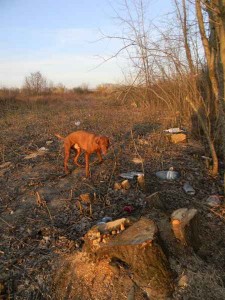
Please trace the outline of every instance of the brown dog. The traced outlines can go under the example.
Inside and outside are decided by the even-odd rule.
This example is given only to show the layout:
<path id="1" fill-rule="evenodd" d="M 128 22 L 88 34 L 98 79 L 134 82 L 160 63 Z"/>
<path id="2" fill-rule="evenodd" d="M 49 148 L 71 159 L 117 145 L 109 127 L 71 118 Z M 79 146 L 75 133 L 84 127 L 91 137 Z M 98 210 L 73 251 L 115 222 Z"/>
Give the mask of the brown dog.
<path id="1" fill-rule="evenodd" d="M 86 174 L 86 178 L 90 175 L 89 164 L 89 159 L 91 154 L 95 152 L 96 152 L 98 156 L 99 162 L 102 162 L 103 158 L 102 160 L 101 151 L 104 155 L 106 154 L 109 147 L 109 139 L 105 136 L 98 136 L 94 134 L 84 131 L 77 131 L 70 134 L 66 137 L 65 138 L 59 135 L 60 134 L 55 134 L 55 136 L 64 141 L 64 149 L 65 153 L 64 162 L 64 168 L 67 175 L 69 173 L 68 166 L 68 162 L 71 148 L 74 148 L 77 152 L 74 158 L 74 163 L 79 166 L 82 166 L 78 163 L 78 159 L 83 149 L 85 152 Z"/>

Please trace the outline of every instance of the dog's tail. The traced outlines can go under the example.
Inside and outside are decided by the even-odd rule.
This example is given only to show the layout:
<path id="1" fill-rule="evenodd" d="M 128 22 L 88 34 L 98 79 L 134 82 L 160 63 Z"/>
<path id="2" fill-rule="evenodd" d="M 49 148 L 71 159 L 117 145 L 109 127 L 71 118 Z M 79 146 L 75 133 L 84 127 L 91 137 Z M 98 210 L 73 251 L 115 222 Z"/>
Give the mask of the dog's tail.
<path id="1" fill-rule="evenodd" d="M 64 141 L 65 138 L 58 134 L 55 134 L 56 137 Z"/>

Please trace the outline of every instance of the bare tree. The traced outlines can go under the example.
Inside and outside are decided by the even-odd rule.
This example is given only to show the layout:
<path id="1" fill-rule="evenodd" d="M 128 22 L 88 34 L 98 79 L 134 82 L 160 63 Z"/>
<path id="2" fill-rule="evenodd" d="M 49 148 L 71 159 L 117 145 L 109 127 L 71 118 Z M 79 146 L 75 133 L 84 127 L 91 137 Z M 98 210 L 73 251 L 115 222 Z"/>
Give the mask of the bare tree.
<path id="1" fill-rule="evenodd" d="M 38 95 L 42 94 L 46 91 L 47 87 L 47 81 L 45 77 L 38 71 L 36 72 L 31 74 L 25 78 L 24 89 L 29 95 Z"/>
<path id="2" fill-rule="evenodd" d="M 222 145 L 223 158 L 225 161 L 225 134 L 224 136 L 225 128 L 225 1 L 213 0 L 196 0 L 195 3 L 196 13 L 200 32 L 203 46 L 204 48 L 208 71 L 211 87 L 214 104 L 214 113 L 218 121 L 219 126 L 218 129 L 219 140 Z M 204 13 L 206 10 L 207 14 L 204 18 Z"/>
<path id="3" fill-rule="evenodd" d="M 174 113 L 178 110 L 190 119 L 192 114 L 196 114 L 210 150 L 213 160 L 212 175 L 218 175 L 218 150 L 215 143 L 219 132 L 223 145 L 223 155 L 225 159 L 225 103 L 224 99 L 225 89 L 225 1 L 217 0 L 174 0 L 178 24 L 174 22 L 174 16 L 169 29 L 160 29 L 150 20 L 146 12 L 148 0 L 136 0 L 130 1 L 122 0 L 123 8 L 122 15 L 116 12 L 117 18 L 120 22 L 122 30 L 121 35 L 113 36 L 105 36 L 106 38 L 122 40 L 123 44 L 121 48 L 113 57 L 125 51 L 133 66 L 135 86 L 140 85 L 145 92 L 145 101 L 151 105 L 153 99 L 165 103 L 170 110 Z M 206 54 L 202 54 L 201 40 Z"/>

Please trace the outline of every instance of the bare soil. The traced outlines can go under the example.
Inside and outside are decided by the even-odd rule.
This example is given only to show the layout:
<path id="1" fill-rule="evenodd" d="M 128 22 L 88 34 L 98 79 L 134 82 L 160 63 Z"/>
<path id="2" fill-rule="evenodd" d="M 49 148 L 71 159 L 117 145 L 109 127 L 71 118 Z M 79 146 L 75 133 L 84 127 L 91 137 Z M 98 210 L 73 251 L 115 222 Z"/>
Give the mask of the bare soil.
<path id="1" fill-rule="evenodd" d="M 0 170 L 0 290 L 0 299 L 147 299 L 145 294 L 134 284 L 128 266 L 103 260 L 99 262 L 93 262 L 81 251 L 84 234 L 106 215 L 115 219 L 127 216 L 148 217 L 159 223 L 162 217 L 169 217 L 174 210 L 182 207 L 196 208 L 200 217 L 199 231 L 202 246 L 196 254 L 190 248 L 183 257 L 175 257 L 171 248 L 167 253 L 171 268 L 174 274 L 176 289 L 171 299 L 225 299 L 225 206 L 223 197 L 220 206 L 213 209 L 206 205 L 207 196 L 223 193 L 222 177 L 214 178 L 210 177 L 204 161 L 201 157 L 205 152 L 200 142 L 194 140 L 189 136 L 188 143 L 175 145 L 168 142 L 163 130 L 173 125 L 172 120 L 162 109 L 139 108 L 124 106 L 108 101 L 86 97 L 82 99 L 46 100 L 27 101 L 11 100 L 1 102 L 0 121 L 0 155 L 1 163 L 10 162 L 8 166 L 3 165 Z M 112 145 L 102 165 L 95 163 L 95 156 L 91 168 L 91 179 L 84 179 L 84 169 L 75 167 L 72 163 L 72 156 L 70 166 L 71 174 L 65 176 L 63 172 L 63 151 L 62 144 L 53 134 L 58 133 L 65 135 L 79 129 L 86 130 L 109 136 Z M 142 192 L 135 180 L 131 181 L 131 189 L 124 191 L 113 190 L 114 183 L 122 181 L 121 172 L 142 171 L 144 167 L 147 190 Z M 175 181 L 166 181 L 156 178 L 155 171 L 168 170 L 171 166 L 182 175 Z M 158 191 L 165 210 L 145 207 L 147 196 Z M 94 198 L 92 205 L 81 202 L 82 210 L 79 204 L 79 196 L 84 193 L 90 193 Z M 185 194 L 182 187 L 187 180 L 196 190 L 196 195 L 192 196 Z M 26 156 L 36 152 L 42 147 L 49 149 L 34 158 L 26 159 Z M 132 159 L 141 157 L 144 161 L 143 165 L 134 163 Z M 131 206 L 134 210 L 130 213 L 124 210 L 124 206 Z M 185 283 L 181 283 L 181 278 L 186 278 Z M 37 200 L 41 200 L 42 205 L 38 205 Z M 81 125 L 76 125 L 79 120 Z"/>

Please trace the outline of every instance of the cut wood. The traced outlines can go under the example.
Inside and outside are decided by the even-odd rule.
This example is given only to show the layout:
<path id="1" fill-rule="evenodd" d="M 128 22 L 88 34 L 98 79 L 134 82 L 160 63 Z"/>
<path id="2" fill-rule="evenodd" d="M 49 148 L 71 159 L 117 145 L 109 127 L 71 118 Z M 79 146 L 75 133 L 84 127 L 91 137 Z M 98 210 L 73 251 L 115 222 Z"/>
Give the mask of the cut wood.
<path id="1" fill-rule="evenodd" d="M 140 174 L 142 175 L 138 175 L 137 180 L 138 184 L 140 187 L 142 191 L 146 191 L 146 187 L 144 174 Z"/>
<path id="2" fill-rule="evenodd" d="M 200 244 L 198 232 L 198 221 L 197 210 L 195 209 L 180 208 L 173 212 L 171 216 L 171 223 L 174 234 L 176 238 L 180 241 L 183 246 L 189 246 L 193 247 L 194 250 L 198 250 L 200 246 Z"/>
<path id="3" fill-rule="evenodd" d="M 172 276 L 167 259 L 162 250 L 159 243 L 157 227 L 153 221 L 145 218 L 143 218 L 129 226 L 127 219 L 121 219 L 94 227 L 85 237 L 85 249 L 95 253 L 99 259 L 106 257 L 119 260 L 126 263 L 131 269 L 135 283 L 145 291 L 151 299 L 166 299 L 173 292 L 173 281 Z M 114 234 L 117 229 L 121 230 L 121 223 L 125 226 L 118 234 Z M 113 228 L 112 232 L 109 231 Z"/>
<path id="4" fill-rule="evenodd" d="M 179 143 L 183 143 L 187 142 L 187 135 L 183 133 L 180 133 L 176 134 L 171 134 L 170 137 L 170 141 L 175 144 Z"/>
<path id="5" fill-rule="evenodd" d="M 131 186 L 128 180 L 125 180 L 121 182 L 121 184 L 122 188 L 126 190 L 130 189 Z"/>

